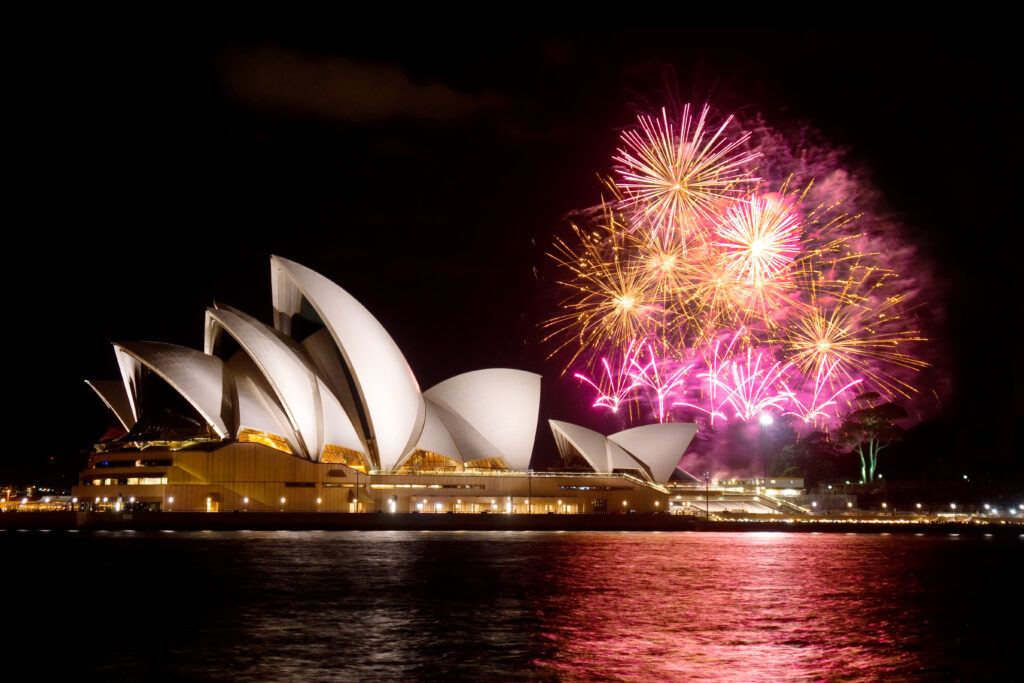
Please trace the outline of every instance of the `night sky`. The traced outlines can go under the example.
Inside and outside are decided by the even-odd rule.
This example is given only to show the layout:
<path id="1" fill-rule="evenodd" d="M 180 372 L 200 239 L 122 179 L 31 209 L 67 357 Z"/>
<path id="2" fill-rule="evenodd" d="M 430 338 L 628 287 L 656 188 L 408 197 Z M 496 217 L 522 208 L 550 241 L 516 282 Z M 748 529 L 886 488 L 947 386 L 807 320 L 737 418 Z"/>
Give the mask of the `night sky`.
<path id="1" fill-rule="evenodd" d="M 82 380 L 118 377 L 111 341 L 156 340 L 202 348 L 204 309 L 216 299 L 271 322 L 269 258 L 273 252 L 305 264 L 347 289 L 376 316 L 400 345 L 423 389 L 461 372 L 488 367 L 515 367 L 544 374 L 541 419 L 558 418 L 605 430 L 543 343 L 537 325 L 553 312 L 560 298 L 547 252 L 554 236 L 567 234 L 569 212 L 595 204 L 601 195 L 597 174 L 610 172 L 619 130 L 635 121 L 635 113 L 668 103 L 711 100 L 723 109 L 763 115 L 770 124 L 810 123 L 868 172 L 896 214 L 938 286 L 926 305 L 944 307 L 948 328 L 942 331 L 954 393 L 941 418 L 950 425 L 950 443 L 969 457 L 1010 461 L 1021 402 L 1014 386 L 1020 375 L 1015 237 L 1020 224 L 1015 160 L 1021 151 L 1011 49 L 1002 37 L 953 33 L 564 33 L 412 34 L 310 26 L 300 30 L 222 24 L 176 30 L 167 25 L 126 34 L 93 16 L 86 31 L 74 26 L 24 43 L 19 64 L 8 63 L 14 119 L 7 132 L 16 179 L 8 221 L 7 337 L 13 406 L 0 482 L 76 472 L 79 454 L 107 428 L 107 412 Z M 546 427 L 539 432 L 538 451 L 554 451 Z"/>

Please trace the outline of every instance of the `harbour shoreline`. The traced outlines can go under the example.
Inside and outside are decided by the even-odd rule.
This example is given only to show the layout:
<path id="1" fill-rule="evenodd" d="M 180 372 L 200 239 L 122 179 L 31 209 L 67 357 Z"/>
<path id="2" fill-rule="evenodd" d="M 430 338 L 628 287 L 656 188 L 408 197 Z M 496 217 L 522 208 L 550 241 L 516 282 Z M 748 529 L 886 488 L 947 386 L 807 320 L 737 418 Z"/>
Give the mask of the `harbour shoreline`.
<path id="1" fill-rule="evenodd" d="M 0 529 L 11 531 L 24 530 L 128 530 L 145 531 L 164 530 L 187 531 L 293 530 L 414 531 L 568 531 L 749 532 L 753 531 L 831 533 L 949 534 L 1018 537 L 1024 535 L 1024 525 L 1004 522 L 950 521 L 927 522 L 911 520 L 868 518 L 717 521 L 669 514 L 581 514 L 569 515 L 547 514 L 456 514 L 271 512 L 195 513 L 189 512 L 146 512 L 124 513 L 59 511 L 51 512 L 6 513 L 0 516 Z"/>

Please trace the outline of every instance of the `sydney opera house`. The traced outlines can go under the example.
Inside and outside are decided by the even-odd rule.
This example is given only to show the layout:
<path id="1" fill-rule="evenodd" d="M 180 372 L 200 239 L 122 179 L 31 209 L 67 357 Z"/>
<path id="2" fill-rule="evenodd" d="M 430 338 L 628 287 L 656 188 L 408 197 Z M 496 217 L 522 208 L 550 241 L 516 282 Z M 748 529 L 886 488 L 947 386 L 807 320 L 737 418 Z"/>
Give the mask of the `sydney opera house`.
<path id="1" fill-rule="evenodd" d="M 118 426 L 97 443 L 73 493 L 83 509 L 141 508 L 165 511 L 254 511 L 535 513 L 658 512 L 669 507 L 667 484 L 697 428 L 692 424 L 658 424 L 634 428 L 608 436 L 566 422 L 549 422 L 563 464 L 555 471 L 532 471 L 531 462 L 539 414 L 541 376 L 514 369 L 482 369 L 455 376 L 422 392 L 401 350 L 371 313 L 338 285 L 300 264 L 275 256 L 271 257 L 273 327 L 229 306 L 217 304 L 206 310 L 203 351 L 158 342 L 126 342 L 113 344 L 121 380 L 87 382 L 115 416 Z"/>

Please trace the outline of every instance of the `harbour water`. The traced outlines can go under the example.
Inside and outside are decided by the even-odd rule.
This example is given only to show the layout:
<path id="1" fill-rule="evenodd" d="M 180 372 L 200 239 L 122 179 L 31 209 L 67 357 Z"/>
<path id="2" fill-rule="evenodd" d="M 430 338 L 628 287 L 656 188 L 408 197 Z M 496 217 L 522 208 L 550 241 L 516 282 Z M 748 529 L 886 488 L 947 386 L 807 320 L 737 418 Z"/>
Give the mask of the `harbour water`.
<path id="1" fill-rule="evenodd" d="M 1016 680 L 1024 638 L 1024 616 L 1020 612 L 1024 539 L 933 535 L 767 533 L 310 531 L 290 532 L 5 532 L 1 532 L 6 619 L 18 633 L 7 640 L 7 670 L 45 679 L 57 673 L 102 680 L 685 680 L 708 681 L 874 680 Z M 43 643 L 54 656 L 30 661 L 28 646 Z"/>

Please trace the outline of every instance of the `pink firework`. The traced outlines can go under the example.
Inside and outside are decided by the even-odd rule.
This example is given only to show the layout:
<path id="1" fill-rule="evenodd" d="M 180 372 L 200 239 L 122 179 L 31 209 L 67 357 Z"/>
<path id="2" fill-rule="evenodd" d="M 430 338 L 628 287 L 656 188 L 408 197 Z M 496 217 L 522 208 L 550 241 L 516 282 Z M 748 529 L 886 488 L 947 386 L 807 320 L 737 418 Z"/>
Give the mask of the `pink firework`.
<path id="1" fill-rule="evenodd" d="M 832 383 L 833 373 L 839 361 L 833 361 L 822 365 L 817 370 L 813 389 L 805 402 L 800 399 L 796 393 L 783 384 L 785 394 L 789 400 L 793 409 L 784 413 L 799 418 L 806 424 L 814 423 L 820 421 L 827 421 L 832 416 L 825 410 L 837 404 L 837 399 L 848 390 L 861 383 L 863 379 L 858 379 L 851 381 L 833 393 L 827 399 L 823 399 L 824 395 L 823 389 Z"/>
<path id="2" fill-rule="evenodd" d="M 723 394 L 719 407 L 724 407 L 727 403 L 735 412 L 735 416 L 742 421 L 747 421 L 771 408 L 782 409 L 789 397 L 785 390 L 785 374 L 793 365 L 789 363 L 776 362 L 769 366 L 762 351 L 755 353 L 752 348 L 748 348 L 744 362 L 729 360 L 727 369 L 714 377 L 709 377 L 709 381 Z"/>
<path id="3" fill-rule="evenodd" d="M 692 369 L 693 365 L 678 364 L 672 369 L 673 362 L 666 359 L 659 360 L 650 347 L 649 343 L 644 345 L 650 358 L 648 363 L 641 365 L 637 357 L 633 359 L 631 374 L 637 382 L 653 391 L 657 397 L 656 414 L 660 423 L 664 423 L 666 416 L 665 401 L 670 394 L 685 387 L 687 373 Z"/>
<path id="4" fill-rule="evenodd" d="M 881 212 L 876 192 L 842 167 L 843 156 L 803 129 L 779 134 L 758 119 L 740 127 L 732 117 L 718 117 L 706 106 L 688 106 L 670 116 L 665 109 L 641 116 L 622 134 L 607 187 L 613 200 L 583 212 L 590 224 L 573 227 L 580 244 L 557 240 L 554 259 L 567 274 L 557 282 L 568 291 L 557 316 L 546 324 L 571 353 L 570 365 L 581 359 L 588 365 L 575 376 L 595 392 L 593 407 L 615 411 L 625 420 L 667 421 L 685 416 L 715 430 L 720 424 L 772 414 L 799 428 L 830 428 L 851 407 L 852 396 L 870 387 L 889 398 L 913 400 L 927 410 L 926 400 L 913 389 L 914 373 L 929 365 L 917 356 L 917 346 L 926 339 L 916 320 L 924 312 L 912 299 L 928 285 L 919 271 L 906 280 L 897 274 L 915 252 L 899 241 L 898 228 Z"/>
<path id="5" fill-rule="evenodd" d="M 705 105 L 695 123 L 688 103 L 683 110 L 677 133 L 664 108 L 660 119 L 642 116 L 637 117 L 641 128 L 628 130 L 620 136 L 625 148 L 620 148 L 614 160 L 621 164 L 617 169 L 621 178 L 617 185 L 637 210 L 634 229 L 642 224 L 649 224 L 652 237 L 663 231 L 667 236 L 677 233 L 683 237 L 705 232 L 704 223 L 716 215 L 724 203 L 742 196 L 746 186 L 760 180 L 750 176 L 745 168 L 760 154 L 746 152 L 743 148 L 749 137 L 748 132 L 730 139 L 724 133 L 734 118 L 730 115 L 717 130 L 706 128 L 709 107 Z"/>
<path id="6" fill-rule="evenodd" d="M 621 362 L 615 364 L 615 370 L 607 357 L 602 357 L 600 361 L 603 371 L 596 382 L 589 377 L 579 372 L 575 373 L 576 378 L 590 385 L 595 391 L 597 395 L 592 407 L 609 409 L 613 412 L 617 412 L 620 406 L 638 398 L 630 395 L 641 384 L 631 373 L 633 366 L 642 346 L 637 340 L 631 340 L 623 353 Z"/>
<path id="7" fill-rule="evenodd" d="M 733 336 L 723 353 L 721 339 L 716 340 L 711 354 L 705 358 L 707 370 L 698 377 L 706 381 L 706 396 L 710 409 L 686 403 L 680 403 L 674 404 L 700 409 L 709 416 L 710 425 L 714 425 L 716 417 L 726 420 L 728 416 L 719 410 L 725 403 L 717 400 L 720 387 L 727 386 L 723 378 L 727 376 L 735 344 L 746 334 L 746 329 L 741 327 Z"/>
<path id="8" fill-rule="evenodd" d="M 795 208 L 778 195 L 769 194 L 739 201 L 727 210 L 723 221 L 717 228 L 715 246 L 719 247 L 721 256 L 728 270 L 736 280 L 755 287 L 760 287 L 781 277 L 788 269 L 800 251 L 800 220 Z"/>

